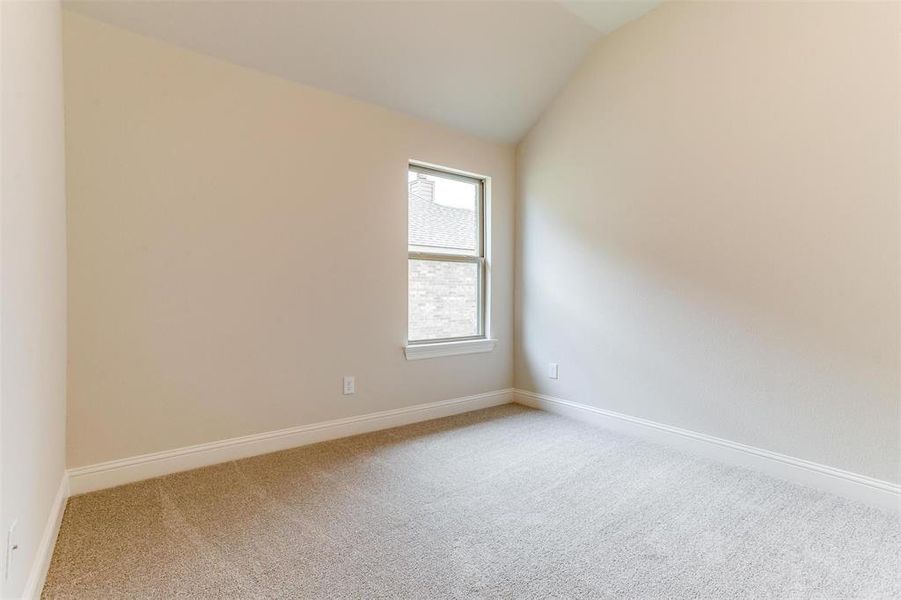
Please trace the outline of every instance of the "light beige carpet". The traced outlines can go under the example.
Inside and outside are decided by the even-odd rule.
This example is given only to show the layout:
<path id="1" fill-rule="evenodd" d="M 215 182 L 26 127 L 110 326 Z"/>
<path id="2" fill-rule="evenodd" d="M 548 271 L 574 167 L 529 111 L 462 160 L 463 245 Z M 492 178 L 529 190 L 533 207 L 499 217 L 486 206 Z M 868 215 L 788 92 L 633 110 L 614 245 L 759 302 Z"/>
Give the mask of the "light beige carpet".
<path id="1" fill-rule="evenodd" d="M 47 598 L 731 598 L 841 599 L 901 597 L 901 520 L 893 515 L 740 469 L 726 467 L 552 415 L 512 405 L 230 463 L 72 498 L 69 502 L 43 596 Z"/>

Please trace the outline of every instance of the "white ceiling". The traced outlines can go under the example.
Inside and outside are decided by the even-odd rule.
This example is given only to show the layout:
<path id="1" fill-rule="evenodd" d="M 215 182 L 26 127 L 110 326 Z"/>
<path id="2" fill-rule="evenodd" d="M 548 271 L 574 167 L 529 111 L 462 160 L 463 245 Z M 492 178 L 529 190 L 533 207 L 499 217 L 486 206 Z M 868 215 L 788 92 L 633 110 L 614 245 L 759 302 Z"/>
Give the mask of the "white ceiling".
<path id="1" fill-rule="evenodd" d="M 302 83 L 364 100 L 496 140 L 512 142 L 521 138 L 556 94 L 594 43 L 603 35 L 653 8 L 657 1 L 583 2 L 546 0 L 518 1 L 460 1 L 424 0 L 403 2 L 359 1 L 197 0 L 160 1 L 80 0 L 66 2 L 66 9 L 171 43 Z"/>

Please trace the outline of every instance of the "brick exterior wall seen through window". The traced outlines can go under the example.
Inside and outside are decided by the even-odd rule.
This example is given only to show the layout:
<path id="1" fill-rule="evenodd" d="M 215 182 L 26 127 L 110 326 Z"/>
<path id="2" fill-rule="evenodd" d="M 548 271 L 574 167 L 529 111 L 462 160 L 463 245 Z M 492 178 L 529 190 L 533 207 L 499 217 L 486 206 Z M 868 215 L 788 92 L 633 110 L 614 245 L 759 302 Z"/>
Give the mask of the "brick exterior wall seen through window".
<path id="1" fill-rule="evenodd" d="M 478 334 L 478 266 L 472 263 L 462 263 L 416 260 L 409 260 L 409 340 L 421 340 L 473 336 Z"/>

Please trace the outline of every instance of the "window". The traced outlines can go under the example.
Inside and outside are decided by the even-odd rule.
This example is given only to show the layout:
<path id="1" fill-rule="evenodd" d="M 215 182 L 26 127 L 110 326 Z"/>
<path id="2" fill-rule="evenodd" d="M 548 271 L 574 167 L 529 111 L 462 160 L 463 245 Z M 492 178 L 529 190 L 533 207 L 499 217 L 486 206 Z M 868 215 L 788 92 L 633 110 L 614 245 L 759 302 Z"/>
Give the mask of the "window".
<path id="1" fill-rule="evenodd" d="M 481 179 L 410 164 L 408 175 L 408 263 L 409 272 L 408 348 L 418 344 L 432 344 L 482 340 L 486 337 L 485 326 L 486 279 L 484 216 L 485 181 Z M 481 348 L 466 351 L 486 351 Z"/>

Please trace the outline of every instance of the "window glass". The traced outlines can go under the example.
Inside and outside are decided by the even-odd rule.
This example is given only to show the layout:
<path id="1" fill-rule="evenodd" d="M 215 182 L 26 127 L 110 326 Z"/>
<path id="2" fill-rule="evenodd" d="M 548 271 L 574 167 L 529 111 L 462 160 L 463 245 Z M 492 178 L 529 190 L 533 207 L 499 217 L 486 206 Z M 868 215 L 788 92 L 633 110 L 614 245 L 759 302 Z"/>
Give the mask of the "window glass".
<path id="1" fill-rule="evenodd" d="M 475 254 L 478 250 L 478 199 L 480 188 L 478 182 L 447 178 L 419 172 L 410 171 L 408 180 L 409 188 L 409 245 L 428 252 Z"/>
<path id="2" fill-rule="evenodd" d="M 409 339 L 417 340 L 442 339 L 477 336 L 479 332 L 479 269 L 476 263 L 423 260 L 409 260 Z"/>
<path id="3" fill-rule="evenodd" d="M 408 174 L 408 342 L 419 342 L 484 337 L 485 270 L 483 242 L 484 185 L 482 180 L 411 165 Z"/>

